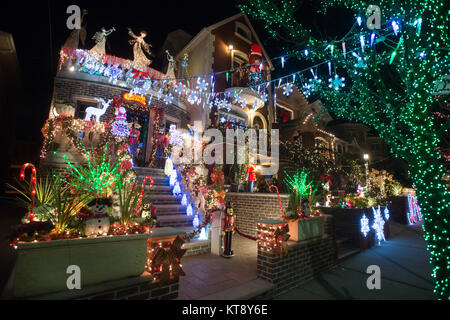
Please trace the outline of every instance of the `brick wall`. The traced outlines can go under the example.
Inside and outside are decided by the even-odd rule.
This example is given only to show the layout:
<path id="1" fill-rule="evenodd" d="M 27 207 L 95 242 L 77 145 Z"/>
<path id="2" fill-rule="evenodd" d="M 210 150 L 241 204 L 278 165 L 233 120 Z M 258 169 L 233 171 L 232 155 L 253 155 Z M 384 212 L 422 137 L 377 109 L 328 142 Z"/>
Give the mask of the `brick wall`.
<path id="1" fill-rule="evenodd" d="M 322 272 L 330 268 L 334 265 L 334 260 L 335 252 L 332 237 L 326 234 L 321 238 L 299 242 L 289 242 L 287 254 L 271 252 L 258 248 L 257 267 L 258 277 L 275 284 L 271 296 L 276 296 L 301 284 L 313 278 Z"/>
<path id="2" fill-rule="evenodd" d="M 277 195 L 275 194 L 253 193 L 227 193 L 226 197 L 226 201 L 232 201 L 234 212 L 236 216 L 237 229 L 247 235 L 256 236 L 257 232 L 256 220 L 278 220 L 282 217 L 282 213 L 280 207 Z M 284 210 L 286 210 L 288 206 L 288 195 L 280 195 Z"/>
<path id="3" fill-rule="evenodd" d="M 56 77 L 54 87 L 53 100 L 62 100 L 76 104 L 78 99 L 87 98 L 102 98 L 106 100 L 111 99 L 115 96 L 122 97 L 124 93 L 128 92 L 130 90 L 110 85 L 73 79 L 64 78 L 60 77 Z M 174 105 L 168 105 L 154 97 L 151 104 L 152 106 L 161 107 L 166 114 L 181 120 L 181 126 L 186 125 L 189 121 L 189 116 L 186 111 Z M 103 117 L 102 115 L 101 122 L 107 122 L 115 119 L 114 108 L 109 108 Z M 141 106 L 136 102 L 129 102 L 124 102 L 125 107 Z"/>
<path id="4" fill-rule="evenodd" d="M 138 284 L 128 287 L 111 290 L 97 293 L 78 298 L 76 300 L 148 300 L 165 300 L 176 299 L 178 296 L 178 279 L 174 279 L 164 284 L 157 282 L 149 281 L 143 284 Z"/>
<path id="5" fill-rule="evenodd" d="M 207 240 L 203 241 L 197 241 L 185 242 L 182 247 L 182 249 L 186 249 L 187 250 L 183 257 L 198 255 L 205 254 L 209 254 L 211 251 L 211 242 L 210 240 Z"/>

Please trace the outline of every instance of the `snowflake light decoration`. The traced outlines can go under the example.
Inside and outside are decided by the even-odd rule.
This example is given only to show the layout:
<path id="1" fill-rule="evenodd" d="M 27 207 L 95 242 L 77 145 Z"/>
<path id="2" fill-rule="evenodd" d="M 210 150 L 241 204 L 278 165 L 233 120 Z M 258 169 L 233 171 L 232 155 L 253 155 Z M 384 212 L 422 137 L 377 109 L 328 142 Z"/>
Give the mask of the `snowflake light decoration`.
<path id="1" fill-rule="evenodd" d="M 185 90 L 185 86 L 180 82 L 174 86 L 175 92 L 179 94 L 182 94 Z"/>
<path id="2" fill-rule="evenodd" d="M 196 88 L 201 92 L 206 90 L 208 86 L 208 85 L 204 79 L 200 80 L 200 78 L 197 79 L 197 84 Z"/>
<path id="3" fill-rule="evenodd" d="M 375 230 L 376 234 L 377 243 L 380 244 L 382 240 L 383 241 L 385 240 L 384 231 L 384 226 L 385 222 L 381 215 L 380 210 L 376 210 L 376 209 L 372 207 L 372 208 L 374 215 L 374 222 L 372 226 L 373 229 Z"/>
<path id="4" fill-rule="evenodd" d="M 289 96 L 293 91 L 293 87 L 292 83 L 287 83 L 283 88 L 283 93 L 285 96 Z"/>
<path id="5" fill-rule="evenodd" d="M 171 104 L 173 102 L 174 98 L 172 94 L 173 93 L 169 93 L 169 94 L 165 96 L 164 101 L 166 105 L 169 104 Z"/>
<path id="6" fill-rule="evenodd" d="M 360 220 L 361 228 L 361 232 L 365 238 L 370 230 L 369 224 L 369 220 L 364 214 L 362 218 Z"/>
<path id="7" fill-rule="evenodd" d="M 263 103 L 266 103 L 268 100 L 268 94 L 265 92 L 263 92 L 260 97 Z"/>
<path id="8" fill-rule="evenodd" d="M 336 74 L 334 78 L 329 78 L 329 88 L 332 88 L 336 90 L 340 90 L 338 89 L 345 86 L 344 80 L 345 82 L 345 78 L 344 77 L 340 77 Z"/>
<path id="9" fill-rule="evenodd" d="M 315 77 L 310 79 L 301 87 L 303 88 L 303 92 L 306 98 L 310 96 L 313 92 L 317 90 L 317 87 L 319 87 L 322 81 L 321 79 L 316 76 L 313 76 Z"/>
<path id="10" fill-rule="evenodd" d="M 198 99 L 198 98 L 195 92 L 193 90 L 188 97 L 188 101 L 190 104 L 194 104 Z"/>
<path id="11" fill-rule="evenodd" d="M 247 105 L 246 100 L 247 99 L 241 99 L 240 102 L 241 102 L 241 106 L 242 108 L 246 107 L 246 103 Z"/>
<path id="12" fill-rule="evenodd" d="M 225 117 L 221 117 L 220 119 L 220 123 L 225 123 L 227 121 Z"/>

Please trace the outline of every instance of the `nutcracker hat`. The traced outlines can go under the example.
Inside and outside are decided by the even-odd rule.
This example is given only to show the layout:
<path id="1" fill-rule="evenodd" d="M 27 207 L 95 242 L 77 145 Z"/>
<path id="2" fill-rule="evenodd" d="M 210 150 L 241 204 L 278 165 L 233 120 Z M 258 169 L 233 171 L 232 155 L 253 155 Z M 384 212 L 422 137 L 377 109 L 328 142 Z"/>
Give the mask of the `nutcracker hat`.
<path id="1" fill-rule="evenodd" d="M 262 56 L 262 51 L 259 45 L 257 44 L 253 44 L 251 47 L 251 51 L 250 55 L 257 55 Z"/>

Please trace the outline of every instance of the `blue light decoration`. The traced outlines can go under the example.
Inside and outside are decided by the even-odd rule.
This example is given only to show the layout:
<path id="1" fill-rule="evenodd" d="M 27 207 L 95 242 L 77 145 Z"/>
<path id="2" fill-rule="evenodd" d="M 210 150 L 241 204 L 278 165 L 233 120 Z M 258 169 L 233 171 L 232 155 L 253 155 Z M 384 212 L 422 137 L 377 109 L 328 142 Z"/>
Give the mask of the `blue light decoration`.
<path id="1" fill-rule="evenodd" d="M 360 41 L 362 52 L 364 52 L 364 48 L 365 44 L 364 36 L 362 35 L 360 35 Z"/>
<path id="2" fill-rule="evenodd" d="M 417 29 L 417 33 L 416 31 L 417 36 L 419 36 L 421 31 L 422 22 L 422 18 L 419 18 L 414 21 L 414 25 Z"/>
<path id="3" fill-rule="evenodd" d="M 287 83 L 285 87 L 283 89 L 283 93 L 285 96 L 289 96 L 293 91 L 293 85 L 291 83 Z"/>
<path id="4" fill-rule="evenodd" d="M 358 26 L 361 26 L 362 22 L 362 19 L 359 15 L 356 20 L 357 20 Z"/>
<path id="5" fill-rule="evenodd" d="M 411 225 L 415 224 L 421 221 L 422 220 L 422 216 L 420 208 L 417 202 L 417 200 L 416 196 L 411 196 L 409 192 L 407 198 L 408 203 L 408 207 L 407 216 L 408 224 Z"/>
<path id="6" fill-rule="evenodd" d="M 385 207 L 384 212 L 384 214 L 385 220 L 389 220 L 390 216 L 390 213 L 388 207 Z"/>
<path id="7" fill-rule="evenodd" d="M 329 78 L 329 88 L 334 88 L 332 89 L 338 90 L 342 87 L 345 87 L 345 79 L 344 77 L 340 77 L 336 74 L 334 78 Z"/>
<path id="8" fill-rule="evenodd" d="M 187 198 L 186 194 L 183 194 L 181 202 L 182 207 L 183 206 L 187 206 Z"/>
<path id="9" fill-rule="evenodd" d="M 178 182 L 176 182 L 172 192 L 174 194 L 172 195 L 180 196 L 181 194 L 181 190 L 180 186 Z"/>
<path id="10" fill-rule="evenodd" d="M 309 52 L 306 48 L 304 51 L 305 56 L 308 56 Z"/>
<path id="11" fill-rule="evenodd" d="M 394 20 L 391 22 L 392 28 L 393 30 L 395 35 L 397 36 L 398 34 L 398 30 L 400 29 L 399 25 L 396 20 Z"/>
<path id="12" fill-rule="evenodd" d="M 362 218 L 360 220 L 361 230 L 361 232 L 365 238 L 370 230 L 369 223 L 369 219 L 363 214 Z"/>
<path id="13" fill-rule="evenodd" d="M 370 37 L 370 46 L 373 47 L 375 38 L 376 36 L 377 35 L 373 32 Z"/>
<path id="14" fill-rule="evenodd" d="M 384 234 L 384 226 L 385 222 L 381 215 L 380 209 L 375 209 L 373 206 L 372 208 L 374 216 L 374 222 L 372 226 L 372 227 L 375 231 L 376 238 L 378 245 L 382 242 L 380 241 L 384 241 L 386 240 Z"/>
<path id="15" fill-rule="evenodd" d="M 283 58 L 282 56 L 281 59 L 282 68 L 284 68 L 285 60 L 284 56 Z"/>
<path id="16" fill-rule="evenodd" d="M 177 175 L 177 171 L 174 169 L 173 169 L 170 175 L 169 183 L 171 187 L 175 185 L 176 182 L 178 177 Z"/>
<path id="17" fill-rule="evenodd" d="M 174 98 L 172 94 L 173 93 L 170 93 L 164 97 L 164 100 L 163 100 L 166 105 L 171 104 L 173 102 Z"/>
<path id="18" fill-rule="evenodd" d="M 192 216 L 193 214 L 193 209 L 191 204 L 190 203 L 187 207 L 186 211 L 186 215 L 188 216 Z"/>
<path id="19" fill-rule="evenodd" d="M 195 215 L 194 219 L 193 220 L 193 226 L 194 228 L 198 228 L 200 224 L 199 220 L 198 215 Z"/>
<path id="20" fill-rule="evenodd" d="M 204 227 L 200 229 L 202 230 L 201 231 L 200 234 L 198 238 L 198 240 L 208 240 L 208 236 Z"/>

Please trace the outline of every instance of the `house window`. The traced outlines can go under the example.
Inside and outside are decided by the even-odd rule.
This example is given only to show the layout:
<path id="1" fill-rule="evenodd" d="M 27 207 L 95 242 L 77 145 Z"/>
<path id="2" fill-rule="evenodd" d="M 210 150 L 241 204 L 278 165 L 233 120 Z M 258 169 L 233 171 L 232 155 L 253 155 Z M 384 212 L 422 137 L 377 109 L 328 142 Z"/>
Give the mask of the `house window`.
<path id="1" fill-rule="evenodd" d="M 251 33 L 250 29 L 245 25 L 239 22 L 236 22 L 235 29 L 235 33 L 240 36 L 247 40 L 251 41 L 252 40 Z"/>
<path id="2" fill-rule="evenodd" d="M 248 62 L 248 58 L 246 54 L 237 50 L 233 50 L 233 69 L 234 69 L 238 70 L 233 74 L 233 85 L 235 86 L 239 86 L 243 85 L 243 81 L 245 81 L 246 72 L 244 67 Z"/>

